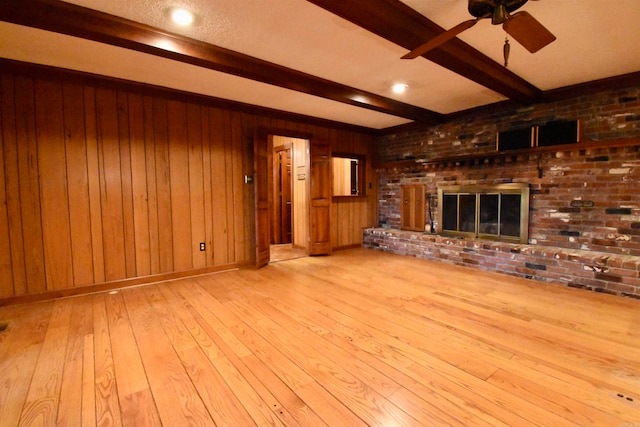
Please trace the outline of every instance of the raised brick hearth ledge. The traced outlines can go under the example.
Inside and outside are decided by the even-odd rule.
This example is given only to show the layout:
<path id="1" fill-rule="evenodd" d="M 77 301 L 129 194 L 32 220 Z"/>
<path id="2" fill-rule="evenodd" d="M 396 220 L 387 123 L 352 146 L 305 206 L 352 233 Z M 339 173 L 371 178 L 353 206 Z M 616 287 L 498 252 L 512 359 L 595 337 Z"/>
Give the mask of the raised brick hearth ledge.
<path id="1" fill-rule="evenodd" d="M 640 257 L 582 250 L 576 250 L 537 245 L 532 245 L 448 237 L 430 234 L 386 228 L 370 228 L 364 230 L 363 246 L 398 254 L 445 262 L 552 283 L 622 296 L 640 299 Z"/>

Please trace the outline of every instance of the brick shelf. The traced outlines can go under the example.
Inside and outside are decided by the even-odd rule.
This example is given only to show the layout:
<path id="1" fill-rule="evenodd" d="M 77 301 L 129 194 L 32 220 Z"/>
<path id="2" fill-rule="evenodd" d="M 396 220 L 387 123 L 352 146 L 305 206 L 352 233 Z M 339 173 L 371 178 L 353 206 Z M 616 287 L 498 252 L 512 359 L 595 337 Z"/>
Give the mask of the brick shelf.
<path id="1" fill-rule="evenodd" d="M 423 233 L 386 228 L 370 228 L 364 230 L 363 243 L 364 247 L 405 255 L 451 263 L 525 278 L 622 296 L 640 299 L 640 257 L 582 250 L 576 250 L 539 245 L 519 244 L 472 239 L 463 239 Z"/>
<path id="2" fill-rule="evenodd" d="M 458 166 L 471 166 L 485 164 L 490 165 L 495 164 L 514 163 L 523 159 L 529 159 L 542 153 L 551 152 L 569 152 L 579 150 L 634 146 L 640 146 L 640 138 L 626 138 L 624 139 L 601 141 L 588 141 L 571 144 L 542 147 L 527 149 L 487 152 L 479 154 L 442 157 L 428 160 L 424 159 L 420 159 L 402 160 L 384 163 L 375 166 L 377 170 L 388 169 L 418 169 L 422 168 L 427 169 L 442 168 Z"/>

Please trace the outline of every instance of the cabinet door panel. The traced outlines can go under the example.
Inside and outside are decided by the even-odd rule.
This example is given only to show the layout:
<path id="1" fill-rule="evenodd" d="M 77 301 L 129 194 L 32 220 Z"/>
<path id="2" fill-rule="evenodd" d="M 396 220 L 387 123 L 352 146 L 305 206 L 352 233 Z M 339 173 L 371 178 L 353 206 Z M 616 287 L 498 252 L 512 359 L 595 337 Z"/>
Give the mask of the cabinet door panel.
<path id="1" fill-rule="evenodd" d="M 310 255 L 325 255 L 330 253 L 331 249 L 330 217 L 331 199 L 331 164 L 330 149 L 328 141 L 313 139 L 310 144 L 310 158 L 311 162 L 310 181 Z"/>
<path id="2" fill-rule="evenodd" d="M 401 188 L 401 229 L 405 230 L 420 231 L 424 231 L 426 218 L 425 207 L 425 185 L 403 185 Z"/>

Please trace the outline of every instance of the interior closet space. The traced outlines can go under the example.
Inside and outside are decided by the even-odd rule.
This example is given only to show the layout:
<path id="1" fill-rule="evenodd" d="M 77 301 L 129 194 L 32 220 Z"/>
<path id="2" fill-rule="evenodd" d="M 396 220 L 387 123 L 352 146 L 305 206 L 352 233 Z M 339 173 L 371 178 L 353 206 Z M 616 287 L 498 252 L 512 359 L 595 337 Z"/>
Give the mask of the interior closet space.
<path id="1" fill-rule="evenodd" d="M 272 159 L 270 163 L 272 171 L 269 175 L 271 177 L 269 206 L 271 231 L 270 236 L 272 249 L 276 252 L 288 244 L 286 253 L 299 255 L 308 253 L 309 245 L 309 141 L 305 139 L 274 135 L 271 139 L 272 145 L 270 152 Z"/>

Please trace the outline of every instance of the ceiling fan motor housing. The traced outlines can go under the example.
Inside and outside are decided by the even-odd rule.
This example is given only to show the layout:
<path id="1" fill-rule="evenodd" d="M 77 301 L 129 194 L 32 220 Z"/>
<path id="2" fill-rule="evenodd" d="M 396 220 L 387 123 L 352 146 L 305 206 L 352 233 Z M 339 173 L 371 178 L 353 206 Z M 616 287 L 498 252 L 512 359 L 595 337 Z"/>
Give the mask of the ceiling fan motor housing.
<path id="1" fill-rule="evenodd" d="M 507 12 L 511 13 L 525 4 L 529 0 L 468 0 L 468 10 L 471 15 L 477 18 L 485 18 L 492 17 L 496 8 L 501 4 L 506 8 Z"/>

